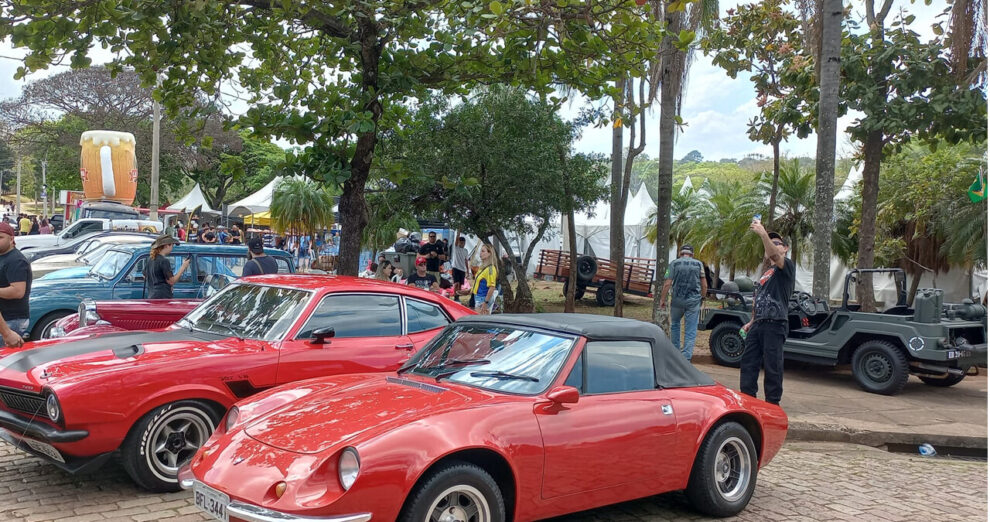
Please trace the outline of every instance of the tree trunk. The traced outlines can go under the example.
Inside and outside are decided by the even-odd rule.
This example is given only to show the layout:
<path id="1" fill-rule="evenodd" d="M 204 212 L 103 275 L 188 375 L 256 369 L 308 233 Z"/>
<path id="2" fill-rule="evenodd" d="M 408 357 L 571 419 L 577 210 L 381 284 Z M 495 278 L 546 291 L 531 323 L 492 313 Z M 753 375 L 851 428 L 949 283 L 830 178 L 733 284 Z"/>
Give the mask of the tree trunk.
<path id="1" fill-rule="evenodd" d="M 669 66 L 665 65 L 661 73 L 661 104 L 659 128 L 659 136 L 660 142 L 658 164 L 658 195 L 656 257 L 656 270 L 654 285 L 653 322 L 661 324 L 661 292 L 664 275 L 668 266 L 671 204 L 672 193 L 673 153 L 676 129 L 675 120 L 677 113 L 677 94 Z"/>
<path id="2" fill-rule="evenodd" d="M 778 189 L 780 166 L 780 139 L 779 135 L 772 140 L 773 156 L 773 176 L 770 197 L 766 219 L 764 221 L 766 230 L 772 230 L 776 207 L 776 201 Z"/>
<path id="3" fill-rule="evenodd" d="M 820 66 L 819 80 L 820 92 L 817 153 L 816 160 L 816 186 L 814 215 L 813 258 L 813 295 L 818 298 L 828 300 L 830 284 L 830 264 L 832 253 L 831 240 L 834 227 L 834 186 L 836 139 L 840 77 L 840 53 L 843 0 L 824 0 L 821 11 L 822 37 L 819 60 Z"/>
<path id="4" fill-rule="evenodd" d="M 365 186 L 369 175 L 377 142 L 377 124 L 382 114 L 382 107 L 378 94 L 378 73 L 381 50 L 377 36 L 377 22 L 370 18 L 360 20 L 362 92 L 368 101 L 363 108 L 370 112 L 375 126 L 374 130 L 358 135 L 353 158 L 351 164 L 351 175 L 343 184 L 343 189 L 339 204 L 339 210 L 342 224 L 341 231 L 338 274 L 356 276 L 359 272 L 361 241 L 364 229 L 370 221 L 364 193 Z"/>
<path id="5" fill-rule="evenodd" d="M 925 271 L 919 269 L 913 274 L 911 283 L 910 288 L 906 297 L 907 305 L 909 307 L 913 306 L 913 302 L 922 277 Z"/>
<path id="6" fill-rule="evenodd" d="M 572 267 L 576 267 L 577 261 L 576 236 L 575 214 L 572 206 L 568 211 L 568 223 L 567 230 L 569 246 L 570 269 L 568 275 L 568 290 L 565 301 L 565 313 L 575 313 L 575 295 L 577 283 L 576 270 Z"/>
<path id="7" fill-rule="evenodd" d="M 508 267 L 500 264 L 501 269 L 498 277 L 503 290 L 504 313 L 532 313 L 535 309 L 532 293 L 526 275 L 526 267 L 517 263 L 510 243 L 502 231 L 496 231 L 495 236 L 508 258 Z M 509 291 L 509 284 L 505 272 L 510 267 L 513 271 L 517 280 L 515 291 Z M 539 232 L 531 244 L 530 248 L 541 240 L 543 235 Z M 522 262 L 527 263 L 526 258 Z"/>
<path id="8" fill-rule="evenodd" d="M 621 282 L 619 269 L 622 264 L 624 253 L 624 209 L 622 205 L 622 199 L 623 152 L 622 148 L 624 127 L 621 121 L 624 115 L 623 110 L 626 98 L 626 79 L 616 80 L 616 88 L 620 93 L 619 98 L 615 100 L 613 132 L 612 134 L 611 169 L 610 211 L 610 232 L 609 259 L 617 271 L 616 287 L 616 300 L 613 311 L 613 316 L 622 317 L 622 305 L 619 296 Z"/>
<path id="9" fill-rule="evenodd" d="M 874 268 L 874 253 L 880 166 L 883 158 L 883 134 L 880 129 L 869 133 L 864 146 L 864 157 L 862 201 L 862 210 L 860 222 L 857 264 L 857 268 Z M 861 310 L 865 312 L 871 312 L 875 310 L 875 305 L 872 278 L 863 276 L 857 284 L 857 297 L 861 305 Z"/>

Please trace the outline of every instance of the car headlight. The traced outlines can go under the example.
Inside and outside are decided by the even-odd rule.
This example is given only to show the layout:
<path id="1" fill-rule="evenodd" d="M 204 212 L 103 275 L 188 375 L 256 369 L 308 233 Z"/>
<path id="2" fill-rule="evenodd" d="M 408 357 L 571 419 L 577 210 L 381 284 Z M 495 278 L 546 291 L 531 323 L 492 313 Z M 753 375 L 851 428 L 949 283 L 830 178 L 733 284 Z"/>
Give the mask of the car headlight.
<path id="1" fill-rule="evenodd" d="M 60 418 L 61 413 L 59 404 L 57 398 L 54 393 L 50 393 L 46 400 L 46 407 L 49 418 L 54 422 L 58 422 Z"/>
<path id="2" fill-rule="evenodd" d="M 232 428 L 236 425 L 239 417 L 239 409 L 234 405 L 228 412 L 225 419 L 225 432 L 230 432 Z"/>
<path id="3" fill-rule="evenodd" d="M 338 474 L 341 485 L 345 491 L 350 489 L 358 477 L 360 469 L 360 460 L 356 449 L 349 447 L 343 450 L 339 459 L 338 466 Z"/>

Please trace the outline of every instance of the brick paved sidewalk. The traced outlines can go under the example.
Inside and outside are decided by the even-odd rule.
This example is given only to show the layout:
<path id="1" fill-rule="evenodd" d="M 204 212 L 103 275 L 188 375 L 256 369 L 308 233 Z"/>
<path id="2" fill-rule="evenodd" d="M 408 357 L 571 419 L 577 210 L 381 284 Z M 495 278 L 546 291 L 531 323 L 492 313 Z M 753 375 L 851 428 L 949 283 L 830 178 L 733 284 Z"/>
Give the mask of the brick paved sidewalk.
<path id="1" fill-rule="evenodd" d="M 799 442 L 787 444 L 771 464 L 760 472 L 756 493 L 748 508 L 734 520 L 808 520 L 893 521 L 936 520 L 987 521 L 987 463 L 937 459 L 887 453 L 876 449 L 848 444 Z M 174 522 L 207 520 L 193 508 L 190 493 L 152 494 L 137 489 L 118 465 L 112 463 L 94 475 L 73 477 L 0 441 L 0 521 L 38 521 L 85 522 L 111 520 L 123 522 L 158 520 Z M 614 521 L 649 522 L 704 519 L 689 507 L 682 493 L 672 493 L 560 518 L 554 522 Z"/>

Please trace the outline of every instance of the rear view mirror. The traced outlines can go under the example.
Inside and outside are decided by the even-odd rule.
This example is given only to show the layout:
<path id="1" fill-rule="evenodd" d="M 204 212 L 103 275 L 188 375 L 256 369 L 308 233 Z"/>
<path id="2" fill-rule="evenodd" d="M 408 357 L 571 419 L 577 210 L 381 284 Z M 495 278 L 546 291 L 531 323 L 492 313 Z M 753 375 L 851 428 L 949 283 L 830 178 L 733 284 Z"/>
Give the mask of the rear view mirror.
<path id="1" fill-rule="evenodd" d="M 555 388 L 548 393 L 547 398 L 553 402 L 559 404 L 571 404 L 579 402 L 580 393 L 577 388 L 570 386 L 560 386 Z"/>
<path id="2" fill-rule="evenodd" d="M 311 335 L 311 344 L 326 344 L 328 339 L 335 337 L 335 329 L 332 327 L 326 327 L 314 330 Z"/>

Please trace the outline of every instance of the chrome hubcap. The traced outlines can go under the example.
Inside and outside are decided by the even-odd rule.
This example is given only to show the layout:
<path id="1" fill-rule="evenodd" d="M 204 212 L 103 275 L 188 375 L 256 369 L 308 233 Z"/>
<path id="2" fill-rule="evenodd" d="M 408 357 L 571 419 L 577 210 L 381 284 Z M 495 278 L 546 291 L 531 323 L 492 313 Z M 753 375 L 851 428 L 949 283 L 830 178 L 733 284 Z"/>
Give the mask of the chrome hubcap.
<path id="1" fill-rule="evenodd" d="M 751 468 L 750 455 L 743 441 L 736 437 L 731 437 L 722 442 L 716 455 L 714 466 L 714 475 L 719 494 L 726 500 L 731 502 L 739 499 L 746 493 L 749 484 Z"/>
<path id="2" fill-rule="evenodd" d="M 460 485 L 449 488 L 439 495 L 433 503 L 424 522 L 491 522 L 490 508 L 483 494 L 475 488 L 467 485 Z"/>

